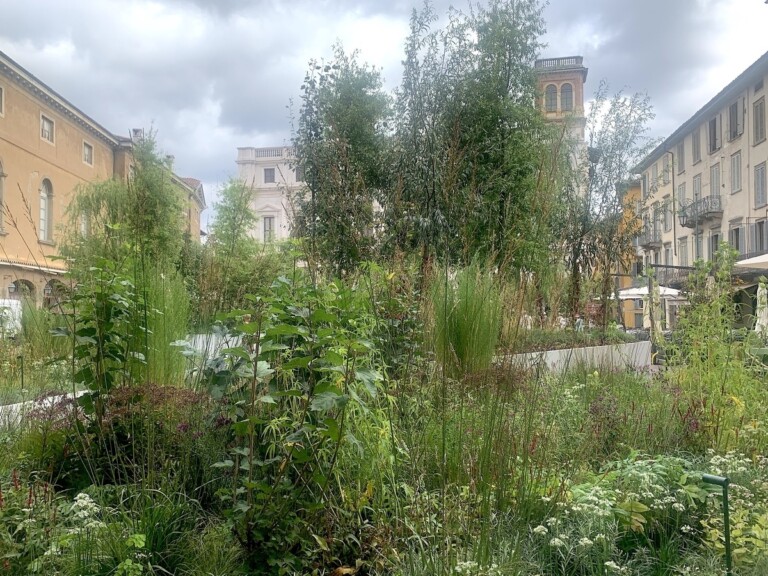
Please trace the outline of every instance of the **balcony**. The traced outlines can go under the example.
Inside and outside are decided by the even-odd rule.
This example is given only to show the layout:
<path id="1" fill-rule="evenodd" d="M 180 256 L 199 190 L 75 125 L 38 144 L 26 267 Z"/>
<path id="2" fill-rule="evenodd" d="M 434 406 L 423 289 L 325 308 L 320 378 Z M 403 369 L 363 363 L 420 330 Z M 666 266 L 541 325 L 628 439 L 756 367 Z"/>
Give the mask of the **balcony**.
<path id="1" fill-rule="evenodd" d="M 678 215 L 680 226 L 694 229 L 705 223 L 722 218 L 723 210 L 723 204 L 721 195 L 711 195 L 695 200 L 680 208 Z"/>
<path id="2" fill-rule="evenodd" d="M 662 234 L 660 228 L 655 226 L 649 226 L 644 228 L 638 238 L 638 243 L 640 247 L 647 250 L 650 249 L 657 249 L 662 247 Z"/>

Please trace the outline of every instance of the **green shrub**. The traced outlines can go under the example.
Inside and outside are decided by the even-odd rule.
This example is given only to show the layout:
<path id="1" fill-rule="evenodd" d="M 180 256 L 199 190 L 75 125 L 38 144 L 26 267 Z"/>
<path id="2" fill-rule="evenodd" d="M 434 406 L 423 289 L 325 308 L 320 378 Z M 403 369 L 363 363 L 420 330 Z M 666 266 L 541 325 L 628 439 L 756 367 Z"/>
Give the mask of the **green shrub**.
<path id="1" fill-rule="evenodd" d="M 456 272 L 455 279 L 450 277 L 449 271 L 445 269 L 433 279 L 431 298 L 432 302 L 432 317 L 434 325 L 434 339 L 437 358 L 447 373 L 454 376 L 478 372 L 488 368 L 495 354 L 501 325 L 501 309 L 497 282 L 493 275 L 476 263 Z"/>

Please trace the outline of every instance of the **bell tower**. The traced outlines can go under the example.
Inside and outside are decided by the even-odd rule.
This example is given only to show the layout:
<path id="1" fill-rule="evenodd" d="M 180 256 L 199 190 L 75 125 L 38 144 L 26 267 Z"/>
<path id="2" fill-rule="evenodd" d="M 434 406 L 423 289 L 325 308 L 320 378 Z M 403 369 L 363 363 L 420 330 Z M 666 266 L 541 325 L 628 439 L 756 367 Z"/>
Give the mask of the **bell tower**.
<path id="1" fill-rule="evenodd" d="M 583 66 L 583 59 L 580 55 L 567 57 L 540 59 L 535 61 L 535 71 L 537 75 L 538 93 L 538 107 L 546 119 L 554 122 L 567 123 L 570 127 L 572 136 L 579 142 L 584 142 L 586 120 L 584 114 L 584 84 L 587 77 L 588 69 Z"/>

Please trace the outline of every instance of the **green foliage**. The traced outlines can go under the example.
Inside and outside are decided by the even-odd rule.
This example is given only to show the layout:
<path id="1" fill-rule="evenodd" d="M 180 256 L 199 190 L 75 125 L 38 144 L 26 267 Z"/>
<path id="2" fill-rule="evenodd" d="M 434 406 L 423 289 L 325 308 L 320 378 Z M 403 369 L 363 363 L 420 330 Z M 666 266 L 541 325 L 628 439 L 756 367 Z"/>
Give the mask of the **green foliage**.
<path id="1" fill-rule="evenodd" d="M 226 399 L 224 418 L 229 421 L 232 444 L 226 459 L 214 464 L 232 483 L 219 491 L 235 533 L 249 559 L 251 568 L 259 573 L 279 573 L 300 568 L 302 558 L 333 553 L 333 541 L 314 526 L 322 526 L 325 505 L 331 515 L 335 489 L 334 471 L 342 443 L 357 443 L 347 419 L 347 404 L 354 403 L 363 406 L 377 395 L 379 375 L 370 365 L 371 345 L 364 337 L 368 324 L 351 305 L 351 294 L 338 284 L 322 291 L 281 278 L 273 284 L 270 298 L 251 297 L 251 307 L 228 314 L 242 340 L 242 345 L 222 351 L 225 362 L 210 362 L 207 383 L 214 398 Z"/>
<path id="2" fill-rule="evenodd" d="M 723 245 L 716 258 L 716 264 L 699 262 L 696 273 L 691 277 L 690 305 L 682 310 L 673 342 L 667 355 L 671 366 L 666 375 L 667 381 L 681 390 L 691 405 L 697 407 L 696 420 L 704 447 L 715 447 L 719 452 L 737 448 L 741 442 L 756 453 L 762 453 L 768 439 L 763 428 L 768 419 L 765 409 L 768 398 L 759 373 L 745 363 L 747 340 L 737 337 L 733 330 L 736 308 L 732 298 L 731 271 L 735 254 L 731 248 Z"/>
<path id="3" fill-rule="evenodd" d="M 437 357 L 447 372 L 452 375 L 460 375 L 479 372 L 488 368 L 495 354 L 501 325 L 501 306 L 497 281 L 492 274 L 478 264 L 473 264 L 456 272 L 455 280 L 451 278 L 447 269 L 435 275 L 432 287 L 432 301 Z"/>
<path id="4" fill-rule="evenodd" d="M 61 253 L 68 258 L 71 268 L 81 262 L 87 267 L 89 258 L 96 255 L 120 262 L 128 254 L 134 253 L 147 260 L 161 265 L 178 262 L 184 241 L 183 204 L 181 189 L 173 181 L 171 166 L 161 158 L 152 136 L 133 144 L 133 167 L 127 181 L 111 180 L 89 184 L 80 189 L 68 207 L 69 225 L 69 237 L 62 246 Z"/>
<path id="5" fill-rule="evenodd" d="M 100 427 L 105 415 L 105 399 L 114 388 L 129 385 L 142 379 L 146 363 L 147 341 L 147 327 L 146 320 L 148 312 L 144 298 L 129 279 L 120 275 L 114 262 L 102 259 L 100 267 L 93 266 L 88 277 L 82 278 L 64 306 L 64 314 L 69 320 L 66 326 L 55 331 L 56 336 L 67 337 L 71 341 L 76 370 L 72 376 L 74 384 L 85 388 L 88 392 L 78 399 L 87 416 L 94 418 Z"/>
<path id="6" fill-rule="evenodd" d="M 563 192 L 563 211 L 559 225 L 559 237 L 565 244 L 565 257 L 570 273 L 569 313 L 572 317 L 581 310 L 583 295 L 582 283 L 588 275 L 601 274 L 600 296 L 606 307 L 615 284 L 611 272 L 626 269 L 634 256 L 632 241 L 640 231 L 634 221 L 629 221 L 623 217 L 624 211 L 622 189 L 630 179 L 633 169 L 651 150 L 656 143 L 647 136 L 649 122 L 655 117 L 649 99 L 640 93 L 626 96 L 621 92 L 609 97 L 607 83 L 603 81 L 598 88 L 591 103 L 586 122 L 586 148 L 575 147 L 569 173 Z M 604 319 L 607 326 L 607 314 Z"/>
<path id="7" fill-rule="evenodd" d="M 252 208 L 253 189 L 249 185 L 233 180 L 219 192 L 220 200 L 215 206 L 216 213 L 210 225 L 211 232 L 206 245 L 201 251 L 191 271 L 190 291 L 193 295 L 192 308 L 193 325 L 207 330 L 216 314 L 223 310 L 242 308 L 248 303 L 245 298 L 247 294 L 267 289 L 275 277 L 288 268 L 286 264 L 291 255 L 281 254 L 281 247 L 255 240 L 251 235 L 258 219 Z"/>
<path id="8" fill-rule="evenodd" d="M 543 26 L 538 1 L 513 2 L 494 0 L 485 7 L 476 7 L 467 15 L 452 10 L 444 29 L 430 30 L 437 18 L 430 5 L 412 15 L 410 36 L 406 41 L 403 80 L 397 93 L 394 144 L 394 180 L 384 205 L 389 240 L 394 249 L 421 252 L 424 267 L 435 253 L 466 264 L 479 253 L 501 264 L 536 270 L 547 257 L 554 168 L 559 160 L 558 143 L 533 107 L 535 84 L 532 68 Z"/>
<path id="9" fill-rule="evenodd" d="M 580 332 L 572 330 L 557 330 L 533 328 L 529 330 L 521 328 L 516 334 L 515 340 L 509 344 L 515 352 L 523 352 L 542 351 L 614 344 L 621 344 L 635 342 L 636 338 L 632 335 L 618 329 L 606 331 L 600 330 L 587 330 Z"/>
<path id="10" fill-rule="evenodd" d="M 387 177 L 385 158 L 385 133 L 390 112 L 390 103 L 382 88 L 382 81 L 379 70 L 357 62 L 357 53 L 346 54 L 340 45 L 335 45 L 333 59 L 329 62 L 311 61 L 302 86 L 301 107 L 297 130 L 293 137 L 296 154 L 296 165 L 302 169 L 306 186 L 295 193 L 295 234 L 310 239 L 310 255 L 319 258 L 332 274 L 339 276 L 354 270 L 362 261 L 371 259 L 374 250 L 375 200 Z"/>

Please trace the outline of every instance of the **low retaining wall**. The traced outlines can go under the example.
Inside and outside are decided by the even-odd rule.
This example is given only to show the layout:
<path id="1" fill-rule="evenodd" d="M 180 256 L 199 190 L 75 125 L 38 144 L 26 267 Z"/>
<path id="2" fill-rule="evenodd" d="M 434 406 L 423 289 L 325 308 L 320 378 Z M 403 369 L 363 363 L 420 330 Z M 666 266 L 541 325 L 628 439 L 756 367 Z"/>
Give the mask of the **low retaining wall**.
<path id="1" fill-rule="evenodd" d="M 651 365 L 651 342 L 646 341 L 632 343 L 576 348 L 517 354 L 510 357 L 513 362 L 518 362 L 530 367 L 545 366 L 550 370 L 556 372 L 562 372 L 580 365 L 619 369 L 627 368 L 646 369 Z"/>

